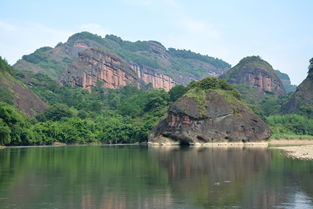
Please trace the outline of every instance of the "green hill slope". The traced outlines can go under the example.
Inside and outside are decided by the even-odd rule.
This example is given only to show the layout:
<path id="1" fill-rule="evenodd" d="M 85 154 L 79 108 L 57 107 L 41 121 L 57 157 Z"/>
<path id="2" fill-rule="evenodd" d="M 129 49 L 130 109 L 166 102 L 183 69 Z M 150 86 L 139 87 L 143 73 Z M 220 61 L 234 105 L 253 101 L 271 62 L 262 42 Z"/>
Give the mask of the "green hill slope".
<path id="1" fill-rule="evenodd" d="M 11 73 L 12 71 L 11 66 L 9 66 L 5 60 L 0 57 L 0 101 L 13 105 L 29 116 L 33 116 L 38 114 L 44 111 L 47 107 L 49 106 L 45 103 L 37 96 L 31 91 L 23 84 L 13 77 Z"/>

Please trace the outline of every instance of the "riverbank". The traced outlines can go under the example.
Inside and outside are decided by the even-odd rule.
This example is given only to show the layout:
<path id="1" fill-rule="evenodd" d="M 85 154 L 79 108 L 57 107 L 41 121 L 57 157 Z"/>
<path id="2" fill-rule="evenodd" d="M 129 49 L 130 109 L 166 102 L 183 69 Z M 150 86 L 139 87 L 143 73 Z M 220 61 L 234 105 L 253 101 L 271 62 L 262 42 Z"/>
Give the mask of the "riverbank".
<path id="1" fill-rule="evenodd" d="M 288 139 L 282 139 L 278 140 L 270 140 L 269 143 L 269 147 L 272 149 L 282 150 L 285 154 L 286 156 L 294 159 L 307 160 L 313 160 L 313 140 L 307 139 L 296 139 L 292 140 Z"/>
<path id="2" fill-rule="evenodd" d="M 0 146 L 0 150 L 1 149 L 7 148 L 4 146 Z"/>
<path id="3" fill-rule="evenodd" d="M 269 142 L 269 146 L 283 146 L 300 145 L 313 145 L 313 140 L 311 139 L 272 139 L 267 142 Z"/>
<path id="4" fill-rule="evenodd" d="M 200 143 L 192 143 L 188 145 L 191 147 L 205 147 L 224 148 L 228 148 L 237 147 L 242 148 L 246 147 L 253 148 L 267 148 L 268 146 L 268 142 L 264 141 L 265 142 L 218 142 Z M 148 142 L 148 145 L 152 147 L 178 147 L 181 145 L 177 142 L 165 142 L 161 143 L 155 142 Z"/>
<path id="5" fill-rule="evenodd" d="M 313 145 L 300 145 L 296 146 L 292 146 L 276 147 L 273 149 L 277 149 L 282 150 L 286 153 L 286 156 L 291 158 L 303 160 L 313 160 Z"/>

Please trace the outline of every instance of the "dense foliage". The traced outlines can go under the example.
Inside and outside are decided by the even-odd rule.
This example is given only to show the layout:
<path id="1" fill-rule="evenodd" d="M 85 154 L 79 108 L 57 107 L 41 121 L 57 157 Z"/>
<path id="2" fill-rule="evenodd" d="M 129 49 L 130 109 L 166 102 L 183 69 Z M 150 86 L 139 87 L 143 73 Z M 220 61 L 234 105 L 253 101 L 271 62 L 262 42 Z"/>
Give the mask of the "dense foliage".
<path id="1" fill-rule="evenodd" d="M 182 95 L 181 91 L 175 91 L 178 87 L 168 93 L 163 90 L 151 89 L 138 89 L 132 86 L 127 86 L 120 89 L 104 89 L 99 85 L 93 88 L 91 93 L 81 89 L 63 86 L 60 85 L 47 76 L 40 74 L 28 73 L 17 73 L 16 77 L 29 83 L 33 91 L 50 104 L 50 108 L 40 115 L 31 121 L 11 106 L 2 102 L 0 111 L 5 112 L 0 116 L 1 120 L 1 139 L 0 144 L 10 145 L 17 144 L 50 144 L 54 142 L 71 143 L 88 143 L 92 142 L 101 143 L 126 143 L 147 141 L 147 135 L 165 113 L 170 102 Z M 6 118 L 17 118 L 13 121 Z"/>
<path id="2" fill-rule="evenodd" d="M 12 106 L 13 102 L 10 92 L 5 89 L 0 89 L 0 145 L 17 145 L 50 144 L 55 142 L 68 143 L 122 143 L 145 142 L 150 130 L 164 117 L 170 103 L 175 101 L 193 89 L 208 90 L 222 90 L 236 99 L 250 103 L 250 108 L 264 119 L 273 131 L 274 137 L 285 136 L 313 135 L 313 108 L 309 106 L 300 108 L 298 114 L 282 115 L 281 106 L 287 100 L 289 95 L 279 97 L 269 94 L 261 99 L 248 87 L 243 85 L 234 87 L 224 80 L 210 77 L 197 82 L 192 82 L 186 87 L 179 85 L 175 86 L 168 93 L 163 90 L 150 88 L 140 89 L 133 86 L 126 86 L 120 89 L 103 89 L 100 82 L 89 94 L 86 90 L 76 87 L 62 86 L 46 75 L 27 72 L 14 72 L 14 76 L 30 86 L 31 90 L 51 106 L 43 113 L 32 119 L 28 118 Z M 4 59 L 0 58 L 0 72 L 8 71 L 12 74 L 12 69 Z M 111 37 L 112 40 L 118 37 Z"/>
<path id="3" fill-rule="evenodd" d="M 273 132 L 273 137 L 276 138 L 295 138 L 293 137 L 299 138 L 299 136 L 307 136 L 304 138 L 313 138 L 313 137 L 307 137 L 309 136 L 313 136 L 313 119 L 310 119 L 302 115 L 294 114 L 289 114 L 287 115 L 273 115 L 266 118 L 267 123 L 271 128 Z"/>
<path id="4" fill-rule="evenodd" d="M 223 61 L 220 59 L 212 57 L 206 55 L 202 55 L 198 53 L 193 52 L 189 50 L 182 50 L 171 48 L 168 49 L 168 50 L 171 55 L 182 58 L 189 59 L 196 59 L 204 62 L 208 62 L 212 64 L 213 66 L 221 68 L 229 68 L 232 66 L 227 63 Z"/>

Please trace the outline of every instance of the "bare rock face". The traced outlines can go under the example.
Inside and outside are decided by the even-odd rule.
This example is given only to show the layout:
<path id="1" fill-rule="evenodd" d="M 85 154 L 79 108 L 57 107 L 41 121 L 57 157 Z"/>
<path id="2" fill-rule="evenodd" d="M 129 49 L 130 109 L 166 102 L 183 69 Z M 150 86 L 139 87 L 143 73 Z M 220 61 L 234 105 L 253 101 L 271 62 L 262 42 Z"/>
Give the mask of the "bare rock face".
<path id="1" fill-rule="evenodd" d="M 172 48 L 167 48 L 157 41 L 142 41 L 130 42 L 113 35 L 107 35 L 103 38 L 97 35 L 85 32 L 72 35 L 65 43 L 58 43 L 54 48 L 50 47 L 43 47 L 28 55 L 24 55 L 14 66 L 15 70 L 26 71 L 31 71 L 37 73 L 42 73 L 59 82 L 73 85 L 77 85 L 89 89 L 99 81 L 109 88 L 118 88 L 128 84 L 139 85 L 138 83 L 146 84 L 150 84 L 155 88 L 161 88 L 167 91 L 176 84 L 180 84 L 185 85 L 194 80 L 199 80 L 209 76 L 218 76 L 230 69 L 230 65 L 222 60 L 212 57 L 185 50 L 180 50 Z M 112 62 L 117 59 L 121 66 L 117 63 Z M 106 59 L 101 51 L 106 53 Z M 128 71 L 131 68 L 133 72 Z M 112 61 L 107 57 L 111 57 Z M 110 69 L 105 69 L 105 66 Z M 92 54 L 92 57 L 88 56 Z"/>
<path id="2" fill-rule="evenodd" d="M 78 53 L 79 59 L 70 65 L 62 76 L 61 82 L 64 84 L 68 83 L 72 86 L 79 86 L 86 89 L 91 90 L 91 87 L 96 86 L 98 81 L 102 82 L 103 87 L 110 88 L 117 88 L 128 85 L 135 85 L 139 87 L 141 86 L 140 82 L 136 74 L 123 59 L 106 52 L 100 50 L 92 49 L 88 49 L 82 52 Z"/>
<path id="3" fill-rule="evenodd" d="M 242 103 L 218 91 L 211 90 L 206 91 L 202 99 L 199 93 L 194 97 L 189 97 L 188 94 L 182 97 L 172 104 L 168 112 L 167 118 L 161 121 L 153 130 L 149 137 L 149 144 L 193 144 L 215 142 L 249 142 L 260 141 L 269 138 L 271 135 L 271 131 L 265 123 L 258 116 L 253 113 Z"/>
<path id="4" fill-rule="evenodd" d="M 169 76 L 162 74 L 157 73 L 156 71 L 151 68 L 147 67 L 140 66 L 135 64 L 132 64 L 131 67 L 137 74 L 138 78 L 143 81 L 143 83 L 147 84 L 151 84 L 153 88 L 160 88 L 166 90 L 164 91 L 168 91 L 177 84 L 176 83 L 170 76 Z"/>
<path id="5" fill-rule="evenodd" d="M 64 84 L 68 83 L 72 86 L 79 86 L 86 89 L 91 90 L 91 87 L 96 86 L 99 81 L 101 82 L 103 87 L 116 89 L 128 85 L 133 85 L 139 88 L 146 84 L 152 83 L 151 84 L 153 88 L 161 88 L 168 91 L 176 84 L 171 77 L 158 73 L 150 69 L 134 64 L 130 64 L 118 56 L 102 50 L 91 48 L 78 53 L 79 59 L 70 65 L 62 76 L 61 82 Z"/>
<path id="6" fill-rule="evenodd" d="M 266 93 L 271 93 L 276 95 L 280 95 L 285 94 L 285 90 L 283 84 L 279 78 L 276 74 L 271 65 L 257 56 L 253 56 L 251 57 L 247 57 L 243 59 L 235 66 L 229 71 L 221 76 L 220 78 L 224 79 L 230 83 L 235 84 L 245 84 L 257 89 L 259 92 Z"/>

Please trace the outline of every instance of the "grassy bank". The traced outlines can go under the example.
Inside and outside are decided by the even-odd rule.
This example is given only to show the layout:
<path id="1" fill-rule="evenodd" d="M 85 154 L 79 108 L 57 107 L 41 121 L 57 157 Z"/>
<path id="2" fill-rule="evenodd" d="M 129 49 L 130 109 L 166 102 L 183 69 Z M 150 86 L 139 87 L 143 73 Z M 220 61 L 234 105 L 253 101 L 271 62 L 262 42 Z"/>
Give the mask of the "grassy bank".
<path id="1" fill-rule="evenodd" d="M 282 133 L 276 134 L 274 133 L 270 138 L 270 140 L 275 139 L 275 140 L 284 139 L 306 139 L 313 140 L 313 136 L 311 135 L 302 135 L 290 134 L 286 134 Z"/>

